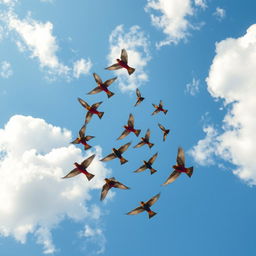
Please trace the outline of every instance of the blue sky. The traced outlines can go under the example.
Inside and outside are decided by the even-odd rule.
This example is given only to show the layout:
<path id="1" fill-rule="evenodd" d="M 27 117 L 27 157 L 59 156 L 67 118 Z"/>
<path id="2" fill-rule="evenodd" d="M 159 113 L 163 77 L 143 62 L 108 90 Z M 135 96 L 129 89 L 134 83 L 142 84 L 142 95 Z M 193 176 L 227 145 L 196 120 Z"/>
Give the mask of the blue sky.
<path id="1" fill-rule="evenodd" d="M 6 256 L 29 255 L 127 255 L 215 255 L 255 255 L 256 176 L 255 143 L 255 111 L 256 25 L 255 14 L 256 4 L 251 1 L 206 0 L 82 1 L 39 0 L 35 1 L 0 0 L 0 116 L 0 241 L 2 254 Z M 85 112 L 78 102 L 77 96 L 91 104 L 103 100 L 99 110 L 106 112 L 101 120 L 94 116 L 88 125 L 86 133 L 96 137 L 89 142 L 93 147 L 88 153 L 80 146 L 69 145 L 75 139 L 84 121 Z M 160 186 L 171 173 L 179 145 L 185 149 L 187 166 L 194 166 L 194 174 L 190 180 L 184 174 L 172 184 L 165 187 Z M 115 140 L 121 133 L 130 113 L 135 116 L 135 127 L 142 130 L 140 137 L 150 128 L 153 147 L 131 148 L 140 141 L 133 133 L 120 141 Z M 64 181 L 60 178 L 73 169 L 73 162 L 81 161 L 93 153 L 98 154 L 89 169 L 96 177 L 89 182 L 81 175 Z M 139 201 L 145 201 L 161 191 L 161 197 L 152 208 L 158 214 L 149 220 L 145 212 L 133 217 L 124 214 L 138 206 Z M 96 86 L 93 75 L 95 71 L 104 81 L 118 75 L 117 80 L 109 88 L 116 94 L 109 100 L 105 94 L 85 95 Z M 117 72 L 103 70 L 119 57 L 122 47 L 128 51 L 129 64 L 137 70 L 129 77 L 123 69 Z M 103 203 L 99 199 L 104 177 L 114 177 L 132 189 L 128 191 L 113 190 Z M 122 167 L 117 159 L 103 164 L 99 159 L 110 153 L 113 147 L 118 147 L 130 141 L 132 145 L 123 156 L 130 161 Z M 151 176 L 148 172 L 132 173 L 157 151 L 158 156 L 154 164 L 157 173 Z M 152 103 L 158 104 L 161 99 L 168 110 L 167 116 L 161 113 L 151 117 L 153 110 Z M 162 134 L 158 122 L 171 130 L 166 142 L 162 142 Z M 145 100 L 134 109 L 136 99 L 135 90 L 138 86 Z"/>

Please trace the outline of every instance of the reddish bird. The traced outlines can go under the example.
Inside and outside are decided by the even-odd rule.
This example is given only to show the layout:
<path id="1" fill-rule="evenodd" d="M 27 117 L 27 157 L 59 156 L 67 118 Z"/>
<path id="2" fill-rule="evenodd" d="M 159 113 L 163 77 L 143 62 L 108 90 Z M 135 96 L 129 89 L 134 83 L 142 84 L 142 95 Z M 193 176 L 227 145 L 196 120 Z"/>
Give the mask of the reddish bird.
<path id="1" fill-rule="evenodd" d="M 163 103 L 161 99 L 159 105 L 152 104 L 156 110 L 151 114 L 154 115 L 160 112 L 161 111 L 165 114 L 169 111 L 164 109 L 163 108 Z"/>
<path id="2" fill-rule="evenodd" d="M 141 142 L 139 142 L 136 146 L 135 144 L 134 148 L 138 148 L 144 145 L 148 145 L 150 149 L 153 145 L 154 147 L 154 144 L 149 142 L 150 136 L 150 129 L 148 129 L 145 135 L 145 137 L 141 137 Z"/>
<path id="3" fill-rule="evenodd" d="M 131 143 L 131 142 L 128 143 L 122 146 L 118 149 L 113 148 L 112 151 L 114 152 L 108 155 L 104 158 L 99 161 L 101 161 L 106 162 L 104 161 L 109 161 L 113 159 L 118 158 L 120 159 L 120 163 L 123 164 L 129 161 L 127 160 L 121 156 L 123 155 L 122 154 L 127 150 Z"/>
<path id="4" fill-rule="evenodd" d="M 101 112 L 97 111 L 97 109 L 100 105 L 102 102 L 95 103 L 92 105 L 91 106 L 86 102 L 80 98 L 78 98 L 78 100 L 83 107 L 88 110 L 88 111 L 85 118 L 85 124 L 89 123 L 89 122 L 91 119 L 93 114 L 99 115 L 97 116 L 101 119 L 104 114 L 104 112 Z"/>
<path id="5" fill-rule="evenodd" d="M 95 73 L 93 73 L 94 78 L 96 82 L 98 85 L 98 86 L 88 93 L 86 94 L 93 95 L 91 94 L 96 94 L 102 91 L 106 92 L 106 93 L 108 97 L 109 98 L 113 96 L 114 94 L 114 93 L 108 90 L 108 87 L 118 78 L 116 77 L 115 77 L 111 79 L 107 80 L 103 83 L 100 77 L 100 76 Z"/>
<path id="6" fill-rule="evenodd" d="M 174 170 L 163 184 L 164 185 L 165 185 L 169 184 L 173 182 L 179 177 L 181 173 L 186 173 L 190 179 L 193 173 L 193 167 L 186 168 L 185 165 L 185 157 L 183 149 L 180 147 L 179 146 L 178 151 L 177 157 L 176 159 L 177 165 L 173 165 Z"/>
<path id="7" fill-rule="evenodd" d="M 140 206 L 131 211 L 126 214 L 129 215 L 134 215 L 140 213 L 144 211 L 147 211 L 148 213 L 149 218 L 150 218 L 157 214 L 157 213 L 151 210 L 150 207 L 159 199 L 160 195 L 160 193 L 156 195 L 146 202 L 141 201 L 140 204 Z"/>
<path id="8" fill-rule="evenodd" d="M 123 68 L 125 68 L 128 72 L 129 76 L 130 75 L 135 71 L 135 69 L 129 66 L 128 65 L 128 57 L 127 53 L 125 49 L 122 49 L 121 53 L 121 57 L 120 58 L 122 59 L 116 59 L 117 63 L 114 64 L 104 69 L 111 70 L 117 70 Z"/>
<path id="9" fill-rule="evenodd" d="M 73 164 L 77 167 L 71 171 L 65 176 L 64 175 L 63 179 L 68 178 L 74 177 L 75 176 L 81 173 L 83 173 L 87 178 L 89 181 L 96 175 L 94 175 L 90 173 L 86 170 L 93 160 L 95 156 L 95 154 L 86 159 L 80 164 L 79 164 L 76 162 Z"/>
<path id="10" fill-rule="evenodd" d="M 141 94 L 138 88 L 136 89 L 137 101 L 134 106 L 136 106 L 140 104 L 145 98 L 141 96 Z"/>
<path id="11" fill-rule="evenodd" d="M 158 154 L 157 152 L 156 154 L 155 154 L 147 161 L 143 160 L 145 161 L 143 161 L 144 163 L 145 164 L 140 167 L 135 171 L 133 171 L 137 173 L 138 172 L 146 171 L 144 170 L 149 169 L 151 173 L 151 175 L 156 172 L 158 171 L 153 168 L 152 167 L 153 164 Z"/>
<path id="12" fill-rule="evenodd" d="M 111 178 L 106 178 L 104 179 L 106 183 L 104 184 L 101 192 L 101 196 L 100 200 L 104 200 L 109 190 L 114 187 L 114 188 L 125 189 L 131 189 L 118 181 L 113 177 Z"/>
<path id="13" fill-rule="evenodd" d="M 80 144 L 80 143 L 84 145 L 84 149 L 87 150 L 92 147 L 88 144 L 87 145 L 87 141 L 91 140 L 91 139 L 95 137 L 93 136 L 85 136 L 86 127 L 84 124 L 81 129 L 79 131 L 79 137 L 78 137 L 73 141 L 70 143 L 75 144 Z"/>
<path id="14" fill-rule="evenodd" d="M 165 129 L 165 127 L 159 123 L 158 124 L 159 128 L 163 131 L 163 141 L 165 141 L 168 134 L 169 134 L 170 130 L 169 129 Z"/>
<path id="15" fill-rule="evenodd" d="M 133 132 L 136 136 L 140 136 L 139 135 L 141 131 L 140 129 L 134 129 L 134 118 L 132 114 L 130 114 L 129 117 L 127 124 L 128 125 L 122 126 L 125 128 L 124 132 L 116 139 L 119 140 L 124 138 L 131 132 Z"/>

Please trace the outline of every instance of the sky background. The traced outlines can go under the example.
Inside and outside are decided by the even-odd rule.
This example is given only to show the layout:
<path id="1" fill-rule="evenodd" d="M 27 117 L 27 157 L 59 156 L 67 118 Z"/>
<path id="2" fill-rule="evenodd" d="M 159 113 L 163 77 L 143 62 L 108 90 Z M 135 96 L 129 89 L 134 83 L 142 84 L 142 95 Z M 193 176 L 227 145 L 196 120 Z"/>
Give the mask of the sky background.
<path id="1" fill-rule="evenodd" d="M 167 255 L 184 256 L 243 255 L 254 256 L 256 252 L 255 223 L 256 173 L 255 143 L 256 115 L 256 36 L 255 1 L 207 0 L 150 0 L 138 1 L 96 0 L 92 1 L 42 0 L 0 0 L 0 204 L 0 236 L 1 256 L 82 255 Z M 88 143 L 94 147 L 86 153 L 81 146 L 71 145 L 83 123 L 86 113 L 77 100 L 78 96 L 91 104 L 103 100 L 99 110 L 106 112 L 101 120 L 94 116 L 87 127 L 86 134 L 96 137 Z M 168 186 L 161 186 L 172 171 L 179 145 L 184 148 L 187 166 L 194 166 L 194 173 L 191 179 L 184 175 Z M 130 113 L 135 116 L 135 128 L 142 130 L 140 137 L 150 128 L 153 147 L 131 148 L 140 141 L 133 133 L 120 141 L 115 140 L 122 132 Z M 88 170 L 96 176 L 89 183 L 83 175 L 65 180 L 60 179 L 74 168 L 73 163 L 82 161 L 93 153 L 98 154 Z M 137 207 L 140 201 L 146 201 L 161 191 L 161 197 L 152 208 L 158 214 L 149 220 L 145 212 L 131 217 L 124 214 Z M 108 88 L 116 94 L 109 100 L 105 94 L 85 95 L 97 86 L 92 76 L 95 71 L 104 81 L 118 75 L 118 79 Z M 113 190 L 102 203 L 99 199 L 104 177 L 114 177 L 132 189 L 127 191 Z M 130 77 L 125 70 L 114 72 L 103 69 L 114 63 L 124 47 L 128 53 L 128 64 L 137 70 Z M 121 166 L 118 160 L 103 163 L 98 160 L 109 154 L 113 146 L 117 148 L 131 140 L 132 145 L 123 155 L 129 162 Z M 153 166 L 158 172 L 151 176 L 148 171 L 140 173 L 132 173 L 156 152 L 158 156 Z M 168 110 L 167 116 L 162 113 L 151 117 L 153 110 L 152 103 L 158 104 L 161 99 Z M 158 122 L 171 130 L 164 143 Z M 137 86 L 146 99 L 135 108 Z"/>

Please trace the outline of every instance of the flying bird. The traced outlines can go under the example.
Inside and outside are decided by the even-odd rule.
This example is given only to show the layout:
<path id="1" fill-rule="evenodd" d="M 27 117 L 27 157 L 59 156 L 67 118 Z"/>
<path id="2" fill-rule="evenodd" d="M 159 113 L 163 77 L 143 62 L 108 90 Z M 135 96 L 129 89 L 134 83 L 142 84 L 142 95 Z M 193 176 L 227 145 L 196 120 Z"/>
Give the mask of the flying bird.
<path id="1" fill-rule="evenodd" d="M 102 91 L 103 91 L 107 94 L 108 98 L 112 97 L 114 94 L 114 93 L 108 90 L 108 87 L 118 78 L 116 77 L 115 77 L 111 79 L 107 80 L 103 83 L 101 78 L 100 77 L 100 76 L 95 73 L 93 73 L 94 78 L 96 82 L 98 85 L 98 86 L 88 93 L 86 94 L 93 95 L 91 94 L 96 94 Z"/>
<path id="2" fill-rule="evenodd" d="M 85 136 L 86 127 L 84 124 L 81 129 L 79 131 L 79 135 L 75 140 L 70 143 L 75 144 L 80 144 L 80 143 L 84 145 L 84 149 L 87 150 L 92 147 L 88 144 L 87 145 L 87 141 L 88 141 L 94 138 L 94 136 Z"/>
<path id="3" fill-rule="evenodd" d="M 139 142 L 136 146 L 135 144 L 134 148 L 138 148 L 144 145 L 148 145 L 149 149 L 150 148 L 155 145 L 152 143 L 151 144 L 149 140 L 150 138 L 150 129 L 148 129 L 145 135 L 145 137 L 141 137 L 141 142 Z"/>
<path id="4" fill-rule="evenodd" d="M 160 112 L 160 111 L 164 113 L 165 114 L 169 111 L 165 109 L 163 109 L 163 102 L 161 99 L 159 105 L 152 104 L 156 110 L 151 114 L 154 115 Z"/>
<path id="5" fill-rule="evenodd" d="M 93 160 L 95 156 L 95 154 L 93 154 L 93 155 L 84 160 L 81 164 L 79 164 L 76 162 L 73 164 L 77 167 L 71 171 L 65 176 L 64 175 L 63 179 L 68 178 L 74 177 L 75 176 L 81 173 L 85 174 L 85 175 L 89 181 L 95 176 L 96 175 L 94 175 L 90 173 L 86 170 Z"/>
<path id="6" fill-rule="evenodd" d="M 91 106 L 86 102 L 80 98 L 78 98 L 78 100 L 83 107 L 88 110 L 88 111 L 85 118 L 85 124 L 89 123 L 89 122 L 91 119 L 93 114 L 99 115 L 97 116 L 101 119 L 104 114 L 104 112 L 99 112 L 97 109 L 100 105 L 102 102 L 95 103 L 92 105 Z"/>
<path id="7" fill-rule="evenodd" d="M 122 146 L 118 149 L 113 148 L 112 150 L 113 152 L 102 159 L 99 161 L 107 162 L 105 161 L 109 161 L 113 159 L 118 158 L 120 159 L 120 163 L 123 164 L 124 164 L 129 161 L 127 160 L 123 157 L 122 156 L 122 155 L 128 148 L 131 144 L 131 142 L 128 143 Z"/>
<path id="8" fill-rule="evenodd" d="M 130 114 L 129 117 L 127 124 L 128 125 L 122 126 L 126 129 L 123 132 L 117 139 L 118 140 L 125 138 L 130 132 L 132 132 L 138 137 L 141 131 L 140 129 L 134 129 L 134 118 L 132 114 Z"/>
<path id="9" fill-rule="evenodd" d="M 158 154 L 157 152 L 156 154 L 155 154 L 147 161 L 143 160 L 145 161 L 143 161 L 144 163 L 145 164 L 140 167 L 135 171 L 133 171 L 137 173 L 139 172 L 146 171 L 144 170 L 149 169 L 151 173 L 151 175 L 156 172 L 158 171 L 156 170 L 152 167 L 152 166 Z"/>
<path id="10" fill-rule="evenodd" d="M 149 218 L 151 218 L 155 215 L 157 214 L 157 213 L 151 210 L 150 207 L 159 199 L 160 195 L 160 193 L 159 193 L 146 202 L 141 201 L 140 204 L 140 206 L 131 211 L 126 214 L 129 215 L 134 215 L 140 213 L 144 211 L 147 211 L 148 213 Z"/>
<path id="11" fill-rule="evenodd" d="M 135 71 L 135 69 L 129 66 L 128 65 L 128 57 L 127 53 L 125 49 L 122 49 L 121 53 L 121 57 L 120 58 L 122 59 L 116 59 L 117 63 L 114 64 L 104 69 L 109 70 L 117 70 L 123 68 L 125 68 L 128 72 L 129 76 L 130 75 Z"/>
<path id="12" fill-rule="evenodd" d="M 136 89 L 137 101 L 134 106 L 136 106 L 140 104 L 145 98 L 141 96 L 141 94 L 138 88 Z"/>
<path id="13" fill-rule="evenodd" d="M 193 173 L 193 167 L 186 168 L 185 165 L 185 159 L 184 150 L 180 147 L 179 146 L 178 151 L 177 157 L 176 159 L 177 165 L 173 165 L 172 167 L 174 170 L 167 179 L 162 185 L 166 185 L 171 183 L 175 181 L 180 175 L 182 173 L 186 173 L 190 179 Z"/>
<path id="14" fill-rule="evenodd" d="M 158 124 L 159 128 L 163 131 L 163 141 L 165 141 L 168 134 L 169 134 L 170 130 L 169 129 L 165 129 L 165 127 L 159 123 Z"/>
<path id="15" fill-rule="evenodd" d="M 101 195 L 101 196 L 100 200 L 104 200 L 109 190 L 114 187 L 114 188 L 125 189 L 131 189 L 118 181 L 113 177 L 111 178 L 105 178 L 105 183 L 102 188 Z"/>

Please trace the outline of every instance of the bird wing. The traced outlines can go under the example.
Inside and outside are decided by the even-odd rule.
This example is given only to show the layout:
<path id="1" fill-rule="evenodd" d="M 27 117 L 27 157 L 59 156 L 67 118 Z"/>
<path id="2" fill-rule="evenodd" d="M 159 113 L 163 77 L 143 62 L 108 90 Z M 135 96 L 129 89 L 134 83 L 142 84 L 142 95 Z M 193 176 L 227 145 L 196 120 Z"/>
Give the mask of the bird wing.
<path id="1" fill-rule="evenodd" d="M 86 128 L 86 127 L 84 124 L 79 131 L 79 134 L 80 138 L 83 138 L 85 134 Z"/>
<path id="2" fill-rule="evenodd" d="M 80 140 L 81 139 L 77 138 L 75 140 L 70 143 L 74 144 L 79 144 Z"/>
<path id="3" fill-rule="evenodd" d="M 111 85 L 117 78 L 118 77 L 114 77 L 114 78 L 106 80 L 104 83 L 105 86 L 107 87 Z"/>
<path id="4" fill-rule="evenodd" d="M 151 206 L 159 199 L 160 195 L 160 193 L 159 193 L 146 202 L 147 205 Z"/>
<path id="5" fill-rule="evenodd" d="M 134 106 L 136 107 L 139 103 L 140 104 L 142 100 L 140 99 L 138 99 L 135 104 Z"/>
<path id="6" fill-rule="evenodd" d="M 62 177 L 63 179 L 68 178 L 74 177 L 75 176 L 81 173 L 78 169 L 79 168 L 76 168 L 74 169 L 67 174 L 66 176 Z"/>
<path id="7" fill-rule="evenodd" d="M 113 153 L 112 153 L 108 155 L 99 161 L 103 161 L 103 162 L 112 160 L 112 159 L 116 158 L 115 154 Z"/>
<path id="8" fill-rule="evenodd" d="M 79 98 L 78 99 L 78 100 L 83 107 L 87 109 L 90 107 L 87 102 L 86 103 L 83 99 Z"/>
<path id="9" fill-rule="evenodd" d="M 152 165 L 154 162 L 158 154 L 159 153 L 155 153 L 149 160 L 148 162 Z"/>
<path id="10" fill-rule="evenodd" d="M 125 152 L 131 144 L 131 142 L 127 143 L 119 148 L 118 150 L 121 154 Z"/>
<path id="11" fill-rule="evenodd" d="M 154 115 L 160 112 L 160 111 L 161 110 L 157 109 L 151 114 Z"/>
<path id="12" fill-rule="evenodd" d="M 159 107 L 162 108 L 163 108 L 163 102 L 164 101 L 160 100 Z"/>
<path id="13" fill-rule="evenodd" d="M 88 111 L 85 118 L 85 122 L 86 124 L 89 123 L 89 122 L 91 119 L 93 115 L 94 114 Z"/>
<path id="14" fill-rule="evenodd" d="M 136 146 L 135 144 L 134 148 L 138 148 L 146 144 L 144 141 L 139 142 Z"/>
<path id="15" fill-rule="evenodd" d="M 174 170 L 163 184 L 164 185 L 165 185 L 169 184 L 173 182 L 179 177 L 181 173 L 175 170 Z"/>
<path id="16" fill-rule="evenodd" d="M 126 64 L 128 63 L 128 55 L 125 49 L 122 49 L 121 53 L 121 57 L 120 57 L 122 61 Z"/>
<path id="17" fill-rule="evenodd" d="M 102 104 L 102 100 L 101 102 L 94 103 L 91 107 L 95 109 L 96 109 Z"/>
<path id="18" fill-rule="evenodd" d="M 138 88 L 136 90 L 136 94 L 139 99 L 141 96 L 141 94 Z"/>
<path id="19" fill-rule="evenodd" d="M 109 70 L 117 70 L 122 68 L 122 66 L 117 63 L 116 63 L 104 69 Z"/>
<path id="20" fill-rule="evenodd" d="M 165 131 L 165 127 L 159 123 L 158 124 L 159 128 L 164 132 Z"/>
<path id="21" fill-rule="evenodd" d="M 117 139 L 118 140 L 125 138 L 125 137 L 131 132 L 125 129 L 123 132 Z"/>
<path id="22" fill-rule="evenodd" d="M 144 171 L 147 169 L 146 165 L 142 165 L 142 166 L 138 168 L 138 169 L 134 171 L 136 173 Z"/>
<path id="23" fill-rule="evenodd" d="M 185 166 L 185 159 L 184 150 L 180 147 L 179 146 L 176 160 L 178 165 L 183 166 Z"/>
<path id="24" fill-rule="evenodd" d="M 85 140 L 88 141 L 94 138 L 96 136 L 89 136 L 89 135 L 85 137 Z"/>
<path id="25" fill-rule="evenodd" d="M 91 91 L 86 94 L 91 95 L 96 94 L 101 92 L 103 90 L 98 86 L 96 87 Z"/>
<path id="26" fill-rule="evenodd" d="M 165 141 L 168 134 L 166 133 L 164 133 L 163 137 L 163 141 Z"/>
<path id="27" fill-rule="evenodd" d="M 95 73 L 93 73 L 94 78 L 97 84 L 102 84 L 103 83 L 101 78 L 100 77 L 100 76 Z"/>
<path id="28" fill-rule="evenodd" d="M 128 215 L 134 215 L 142 212 L 145 211 L 143 207 L 141 206 L 138 207 L 131 211 L 126 214 Z"/>
<path id="29" fill-rule="evenodd" d="M 84 160 L 81 164 L 81 165 L 83 168 L 87 168 L 93 160 L 95 156 L 95 154 L 93 154 L 93 155 Z"/>
<path id="30" fill-rule="evenodd" d="M 103 185 L 101 193 L 101 197 L 100 200 L 104 200 L 107 194 L 110 189 L 110 187 L 107 183 Z"/>
<path id="31" fill-rule="evenodd" d="M 150 138 L 150 129 L 148 129 L 146 133 L 145 138 L 148 142 Z"/>
<path id="32" fill-rule="evenodd" d="M 129 127 L 134 127 L 134 118 L 132 114 L 130 114 L 129 117 L 128 122 L 127 122 Z"/>
<path id="33" fill-rule="evenodd" d="M 131 189 L 120 182 L 119 181 L 115 181 L 114 185 L 112 185 L 116 188 L 123 189 Z"/>

